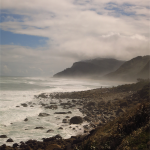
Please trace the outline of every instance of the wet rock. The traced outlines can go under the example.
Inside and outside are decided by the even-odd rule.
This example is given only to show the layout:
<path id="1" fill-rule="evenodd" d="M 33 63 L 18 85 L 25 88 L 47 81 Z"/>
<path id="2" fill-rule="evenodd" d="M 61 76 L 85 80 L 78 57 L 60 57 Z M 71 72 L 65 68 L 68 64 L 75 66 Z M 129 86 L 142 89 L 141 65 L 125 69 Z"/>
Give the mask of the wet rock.
<path id="1" fill-rule="evenodd" d="M 57 104 L 54 102 L 50 102 L 50 104 Z"/>
<path id="2" fill-rule="evenodd" d="M 29 106 L 25 103 L 20 104 L 24 107 L 25 107 Z"/>
<path id="3" fill-rule="evenodd" d="M 67 114 L 67 112 L 56 112 L 53 114 Z"/>
<path id="4" fill-rule="evenodd" d="M 70 124 L 78 124 L 83 123 L 83 121 L 82 117 L 78 116 L 75 116 L 70 119 Z"/>
<path id="5" fill-rule="evenodd" d="M 69 122 L 68 119 L 64 119 L 63 118 L 62 123 L 68 123 Z"/>
<path id="6" fill-rule="evenodd" d="M 66 112 L 69 114 L 72 114 L 72 112 L 70 111 Z"/>
<path id="7" fill-rule="evenodd" d="M 38 98 L 46 98 L 49 97 L 44 94 L 46 93 L 41 93 L 43 94 L 38 95 Z"/>
<path id="8" fill-rule="evenodd" d="M 64 128 L 61 127 L 57 128 L 62 130 Z"/>
<path id="9" fill-rule="evenodd" d="M 67 118 L 71 118 L 68 116 L 64 117 Z"/>
<path id="10" fill-rule="evenodd" d="M 7 136 L 5 135 L 0 135 L 0 138 L 7 138 Z"/>
<path id="11" fill-rule="evenodd" d="M 73 103 L 76 103 L 76 100 L 72 100 Z"/>
<path id="12" fill-rule="evenodd" d="M 14 143 L 13 146 L 13 148 L 15 148 L 19 146 L 17 143 Z"/>
<path id="13" fill-rule="evenodd" d="M 25 118 L 24 121 L 28 121 L 28 118 Z"/>
<path id="14" fill-rule="evenodd" d="M 41 113 L 37 116 L 43 117 L 50 116 L 50 114 L 45 113 Z"/>
<path id="15" fill-rule="evenodd" d="M 46 133 L 54 132 L 54 130 L 50 129 L 49 130 L 48 129 Z"/>
<path id="16" fill-rule="evenodd" d="M 44 108 L 49 109 L 58 109 L 58 106 L 56 105 L 49 105 L 51 106 L 47 106 Z"/>
<path id="17" fill-rule="evenodd" d="M 35 127 L 37 128 L 33 128 L 36 129 L 45 129 L 42 127 Z"/>
<path id="18" fill-rule="evenodd" d="M 10 137 L 6 142 L 14 142 Z"/>

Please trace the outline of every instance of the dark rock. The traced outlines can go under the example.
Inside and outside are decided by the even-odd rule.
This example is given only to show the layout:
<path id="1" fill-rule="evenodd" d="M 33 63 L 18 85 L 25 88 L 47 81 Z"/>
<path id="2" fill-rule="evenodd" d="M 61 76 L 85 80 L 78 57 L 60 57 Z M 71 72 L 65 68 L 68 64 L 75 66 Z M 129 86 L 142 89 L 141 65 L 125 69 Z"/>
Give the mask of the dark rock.
<path id="1" fill-rule="evenodd" d="M 25 107 L 29 106 L 25 103 L 20 104 L 24 107 Z"/>
<path id="2" fill-rule="evenodd" d="M 77 100 L 72 100 L 73 103 L 77 102 L 75 101 Z"/>
<path id="3" fill-rule="evenodd" d="M 56 112 L 53 114 L 67 114 L 67 112 Z"/>
<path id="4" fill-rule="evenodd" d="M 60 105 L 63 105 L 61 106 L 66 105 L 70 105 L 70 103 L 60 103 Z"/>
<path id="5" fill-rule="evenodd" d="M 19 107 L 21 106 L 17 106 L 15 107 Z"/>
<path id="6" fill-rule="evenodd" d="M 64 129 L 61 127 L 57 128 L 60 129 Z"/>
<path id="7" fill-rule="evenodd" d="M 50 102 L 50 104 L 57 104 L 54 102 Z"/>
<path id="8" fill-rule="evenodd" d="M 68 119 L 64 119 L 63 118 L 62 123 L 68 123 L 69 122 Z"/>
<path id="9" fill-rule="evenodd" d="M 45 113 L 41 113 L 37 116 L 43 117 L 50 116 L 50 114 Z"/>
<path id="10" fill-rule="evenodd" d="M 71 118 L 68 116 L 64 117 L 67 118 Z"/>
<path id="11" fill-rule="evenodd" d="M 49 109 L 58 109 L 58 106 L 56 105 L 50 105 L 52 106 L 47 106 L 44 108 Z"/>
<path id="12" fill-rule="evenodd" d="M 66 112 L 69 114 L 72 114 L 72 112 L 70 111 Z"/>
<path id="13" fill-rule="evenodd" d="M 83 121 L 82 117 L 78 116 L 75 116 L 70 119 L 70 124 L 79 124 L 83 122 Z"/>
<path id="14" fill-rule="evenodd" d="M 51 129 L 46 132 L 46 133 L 53 132 L 55 131 Z"/>
<path id="15" fill-rule="evenodd" d="M 45 129 L 42 127 L 35 127 L 37 128 L 33 128 L 36 129 Z"/>
<path id="16" fill-rule="evenodd" d="M 43 93 L 39 95 L 38 98 L 46 98 L 49 97 L 45 95 L 45 93 Z"/>
<path id="17" fill-rule="evenodd" d="M 13 148 L 15 148 L 19 146 L 17 143 L 14 143 L 13 146 Z"/>
<path id="18" fill-rule="evenodd" d="M 62 139 L 62 137 L 58 134 L 54 137 L 57 139 Z"/>
<path id="19" fill-rule="evenodd" d="M 0 138 L 7 138 L 7 136 L 5 135 L 0 135 Z"/>
<path id="20" fill-rule="evenodd" d="M 28 121 L 28 118 L 25 118 L 24 121 Z"/>
<path id="21" fill-rule="evenodd" d="M 10 137 L 6 142 L 14 142 Z"/>

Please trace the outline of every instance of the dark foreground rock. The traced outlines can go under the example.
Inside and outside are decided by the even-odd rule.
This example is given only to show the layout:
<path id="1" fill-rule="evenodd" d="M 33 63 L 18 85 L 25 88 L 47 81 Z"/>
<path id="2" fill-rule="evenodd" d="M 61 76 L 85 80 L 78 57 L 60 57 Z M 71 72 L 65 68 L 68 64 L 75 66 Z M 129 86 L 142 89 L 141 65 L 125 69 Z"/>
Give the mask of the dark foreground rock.
<path id="1" fill-rule="evenodd" d="M 82 117 L 78 116 L 75 116 L 70 119 L 70 124 L 79 124 L 83 123 L 83 121 Z"/>
<path id="2" fill-rule="evenodd" d="M 5 135 L 0 135 L 0 138 L 7 138 L 7 136 Z"/>
<path id="3" fill-rule="evenodd" d="M 6 142 L 14 142 L 10 137 Z"/>

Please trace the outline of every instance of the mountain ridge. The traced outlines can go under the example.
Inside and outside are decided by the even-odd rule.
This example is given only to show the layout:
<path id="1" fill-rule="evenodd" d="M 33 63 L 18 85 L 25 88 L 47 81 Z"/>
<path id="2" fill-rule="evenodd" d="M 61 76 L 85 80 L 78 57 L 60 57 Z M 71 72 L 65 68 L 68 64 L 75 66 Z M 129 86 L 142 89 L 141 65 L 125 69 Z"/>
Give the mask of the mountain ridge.
<path id="1" fill-rule="evenodd" d="M 83 77 L 81 76 L 86 77 L 91 77 L 96 76 L 98 77 L 113 71 L 115 70 L 122 65 L 125 61 L 118 60 L 111 58 L 94 58 L 96 59 L 86 60 L 85 60 L 73 63 L 74 64 L 70 67 L 72 68 L 67 68 L 64 70 L 55 74 L 54 77 Z"/>

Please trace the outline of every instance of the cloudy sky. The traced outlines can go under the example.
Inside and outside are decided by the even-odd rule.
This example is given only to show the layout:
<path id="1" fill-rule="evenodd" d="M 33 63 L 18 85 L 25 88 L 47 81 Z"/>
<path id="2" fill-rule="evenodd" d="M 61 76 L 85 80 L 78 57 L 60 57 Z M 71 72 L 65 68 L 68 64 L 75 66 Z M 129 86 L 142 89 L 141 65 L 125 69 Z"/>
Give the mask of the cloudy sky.
<path id="1" fill-rule="evenodd" d="M 100 57 L 106 58 L 110 57 L 123 60 L 127 60 L 140 55 L 148 55 L 150 50 L 150 4 L 149 0 L 1 0 L 0 3 L 1 14 L 0 27 L 1 31 L 0 48 L 1 57 L 0 58 L 0 75 L 19 76 L 51 76 L 55 73 L 71 66 L 73 62 L 81 60 L 90 59 Z"/>

